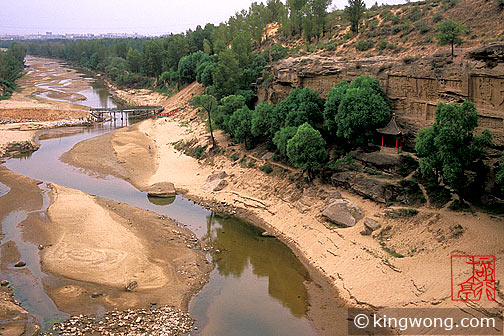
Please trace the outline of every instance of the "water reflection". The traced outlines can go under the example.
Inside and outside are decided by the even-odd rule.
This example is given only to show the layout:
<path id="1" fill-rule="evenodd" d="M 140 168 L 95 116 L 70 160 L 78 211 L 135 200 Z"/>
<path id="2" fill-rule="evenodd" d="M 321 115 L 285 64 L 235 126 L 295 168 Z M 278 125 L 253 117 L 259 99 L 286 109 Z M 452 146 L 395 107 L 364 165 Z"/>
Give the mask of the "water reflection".
<path id="1" fill-rule="evenodd" d="M 148 198 L 149 202 L 155 205 L 164 206 L 170 205 L 170 204 L 174 203 L 174 202 L 176 198 L 175 196 L 173 197 L 168 197 L 164 198 L 158 197 L 154 197 L 148 196 Z"/>
<path id="2" fill-rule="evenodd" d="M 276 239 L 261 236 L 261 230 L 236 218 L 211 214 L 207 219 L 207 232 L 202 239 L 212 246 L 216 252 L 213 258 L 217 268 L 212 273 L 212 280 L 191 302 L 190 312 L 204 325 L 202 335 L 316 335 L 311 325 L 306 319 L 308 296 L 304 283 L 309 280 L 309 273 L 285 245 Z"/>

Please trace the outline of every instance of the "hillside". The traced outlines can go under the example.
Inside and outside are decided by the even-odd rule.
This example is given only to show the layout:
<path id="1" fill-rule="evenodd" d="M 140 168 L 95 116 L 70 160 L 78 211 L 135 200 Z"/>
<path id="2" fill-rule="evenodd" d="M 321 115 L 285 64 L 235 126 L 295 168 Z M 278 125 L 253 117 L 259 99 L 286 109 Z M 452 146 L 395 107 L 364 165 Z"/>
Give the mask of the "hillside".
<path id="1" fill-rule="evenodd" d="M 504 10 L 496 1 L 486 0 L 429 0 L 397 5 L 374 6 L 365 11 L 358 35 L 351 32 L 349 23 L 345 18 L 343 11 L 335 11 L 328 14 L 328 31 L 322 39 L 306 44 L 303 39 L 290 39 L 278 34 L 273 36 L 266 45 L 280 43 L 289 49 L 289 56 L 300 56 L 312 53 L 349 58 L 364 58 L 381 55 L 392 56 L 398 58 L 425 56 L 440 50 L 448 50 L 449 46 L 440 46 L 436 37 L 436 30 L 438 25 L 445 20 L 451 19 L 465 26 L 465 31 L 462 37 L 463 41 L 458 47 L 467 48 L 498 41 L 504 41 Z"/>

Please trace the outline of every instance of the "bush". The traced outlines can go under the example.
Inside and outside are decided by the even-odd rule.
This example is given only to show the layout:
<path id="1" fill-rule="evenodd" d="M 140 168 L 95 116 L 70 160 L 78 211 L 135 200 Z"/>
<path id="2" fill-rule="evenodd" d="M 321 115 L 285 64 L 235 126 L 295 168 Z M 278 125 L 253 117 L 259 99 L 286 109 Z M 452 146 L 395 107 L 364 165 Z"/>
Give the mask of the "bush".
<path id="1" fill-rule="evenodd" d="M 268 164 L 263 166 L 260 169 L 267 174 L 269 174 L 273 172 L 273 168 L 269 165 Z"/>
<path id="2" fill-rule="evenodd" d="M 422 18 L 422 14 L 418 7 L 415 7 L 408 16 L 408 18 L 412 21 L 410 22 L 415 22 L 421 19 Z"/>
<path id="3" fill-rule="evenodd" d="M 411 30 L 411 26 L 408 24 L 402 24 L 400 25 L 396 25 L 392 27 L 392 32 L 393 34 L 397 34 L 401 32 L 403 32 L 403 34 L 408 34 Z"/>
<path id="4" fill-rule="evenodd" d="M 289 48 L 285 47 L 280 44 L 275 44 L 264 53 L 268 59 L 270 55 L 272 61 L 277 61 L 281 59 L 285 58 L 288 56 Z"/>
<path id="5" fill-rule="evenodd" d="M 236 154 L 232 154 L 230 157 L 233 161 L 237 161 L 239 158 L 240 157 Z"/>
<path id="6" fill-rule="evenodd" d="M 415 27 L 420 33 L 425 34 L 430 31 L 430 28 L 424 20 L 420 20 L 415 23 Z"/>
<path id="7" fill-rule="evenodd" d="M 355 44 L 355 48 L 360 51 L 366 51 L 370 49 L 374 46 L 374 42 L 369 40 L 360 40 Z"/>
<path id="8" fill-rule="evenodd" d="M 437 13 L 433 15 L 433 21 L 434 23 L 438 23 L 442 21 L 443 20 L 443 16 L 441 12 L 437 12 Z"/>

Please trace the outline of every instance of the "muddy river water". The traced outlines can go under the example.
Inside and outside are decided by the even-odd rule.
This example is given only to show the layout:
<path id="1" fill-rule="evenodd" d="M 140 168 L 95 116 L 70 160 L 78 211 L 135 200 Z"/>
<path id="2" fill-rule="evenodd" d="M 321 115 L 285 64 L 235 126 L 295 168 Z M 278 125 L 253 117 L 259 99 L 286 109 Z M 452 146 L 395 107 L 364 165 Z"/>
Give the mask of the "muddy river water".
<path id="1" fill-rule="evenodd" d="M 179 221 L 192 230 L 199 238 L 208 242 L 219 252 L 208 256 L 216 265 L 210 276 L 210 281 L 190 302 L 189 309 L 198 327 L 197 333 L 203 335 L 290 335 L 318 335 L 313 322 L 308 318 L 309 300 L 308 283 L 312 281 L 309 273 L 288 247 L 275 238 L 263 237 L 261 230 L 237 218 L 220 216 L 180 196 L 164 202 L 149 199 L 145 193 L 139 191 L 126 181 L 110 176 L 105 177 L 62 163 L 58 158 L 79 142 L 111 131 L 120 125 L 125 125 L 119 120 L 90 128 L 59 129 L 46 131 L 39 135 L 40 149 L 28 157 L 11 159 L 4 165 L 11 170 L 42 182 L 41 191 L 47 191 L 47 183 L 54 183 L 158 213 Z M 30 313 L 34 315 L 45 328 L 55 321 L 66 318 L 68 315 L 58 309 L 44 291 L 41 280 L 51 276 L 40 269 L 37 246 L 22 240 L 17 225 L 29 214 L 17 211 L 2 220 L 4 233 L 18 244 L 22 259 L 26 261 L 34 277 L 27 277 L 15 272 L 1 275 L 10 281 L 15 289 L 16 297 Z M 79 93 L 90 99 L 80 101 L 79 104 L 97 107 L 110 107 L 113 103 L 101 83 L 97 81 Z M 47 209 L 49 199 L 46 195 L 41 214 Z M 0 185 L 0 196 L 8 191 L 5 186 Z M 57 83 L 50 83 L 51 90 L 58 90 Z M 69 83 L 61 82 L 63 86 Z"/>

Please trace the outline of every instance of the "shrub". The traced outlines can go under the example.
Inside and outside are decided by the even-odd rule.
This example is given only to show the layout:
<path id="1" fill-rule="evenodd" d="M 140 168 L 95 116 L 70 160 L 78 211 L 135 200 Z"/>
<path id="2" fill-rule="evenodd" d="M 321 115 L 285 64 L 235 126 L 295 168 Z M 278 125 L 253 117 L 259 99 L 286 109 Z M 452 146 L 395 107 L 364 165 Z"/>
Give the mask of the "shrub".
<path id="1" fill-rule="evenodd" d="M 415 27 L 420 33 L 424 34 L 430 31 L 430 28 L 424 20 L 420 20 L 415 23 Z"/>
<path id="2" fill-rule="evenodd" d="M 412 21 L 410 22 L 415 22 L 421 19 L 422 18 L 422 14 L 418 7 L 415 7 L 412 11 L 408 16 L 408 18 Z"/>
<path id="3" fill-rule="evenodd" d="M 374 42 L 369 40 L 360 40 L 355 44 L 355 48 L 360 51 L 366 51 L 370 49 L 374 46 Z"/>
<path id="4" fill-rule="evenodd" d="M 437 13 L 433 15 L 433 21 L 434 23 L 438 23 L 442 21 L 443 20 L 443 16 L 441 12 L 437 12 Z"/>
<path id="5" fill-rule="evenodd" d="M 232 154 L 230 157 L 233 161 L 237 161 L 239 158 L 240 157 L 236 154 Z"/>
<path id="6" fill-rule="evenodd" d="M 267 174 L 269 174 L 273 172 L 273 168 L 269 165 L 268 164 L 263 166 L 260 169 Z"/>
<path id="7" fill-rule="evenodd" d="M 383 39 L 379 42 L 378 49 L 380 50 L 384 50 L 388 47 L 389 43 L 385 40 Z"/>

